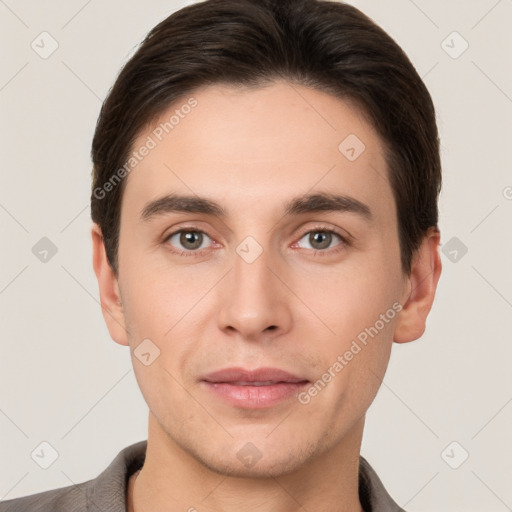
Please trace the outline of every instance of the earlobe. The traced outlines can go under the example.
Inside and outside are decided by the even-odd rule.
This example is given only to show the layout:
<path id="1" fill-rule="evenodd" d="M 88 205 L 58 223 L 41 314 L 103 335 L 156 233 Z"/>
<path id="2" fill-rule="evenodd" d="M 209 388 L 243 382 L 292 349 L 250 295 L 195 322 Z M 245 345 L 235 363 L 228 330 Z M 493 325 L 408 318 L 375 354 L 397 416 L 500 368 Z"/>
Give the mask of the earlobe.
<path id="1" fill-rule="evenodd" d="M 413 258 L 411 272 L 408 278 L 408 290 L 403 304 L 403 308 L 398 316 L 394 334 L 394 342 L 403 343 L 413 341 L 421 337 L 425 330 L 426 320 L 432 306 L 442 266 L 439 251 L 440 234 L 438 229 L 430 228 Z"/>
<path id="2" fill-rule="evenodd" d="M 128 346 L 128 341 L 124 312 L 122 305 L 119 287 L 117 278 L 108 261 L 106 254 L 102 232 L 100 227 L 94 222 L 91 231 L 93 255 L 93 267 L 97 278 L 99 290 L 102 313 L 111 337 L 116 343 Z"/>

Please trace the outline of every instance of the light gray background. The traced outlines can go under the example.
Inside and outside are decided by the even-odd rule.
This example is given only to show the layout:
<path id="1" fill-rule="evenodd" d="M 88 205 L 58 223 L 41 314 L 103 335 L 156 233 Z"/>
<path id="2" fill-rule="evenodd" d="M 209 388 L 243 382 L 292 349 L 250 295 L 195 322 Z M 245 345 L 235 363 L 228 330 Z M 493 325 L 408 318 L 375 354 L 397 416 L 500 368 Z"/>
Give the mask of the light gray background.
<path id="1" fill-rule="evenodd" d="M 9 499 L 88 480 L 97 476 L 124 446 L 146 438 L 147 408 L 135 380 L 128 349 L 111 341 L 100 311 L 98 289 L 91 262 L 90 222 L 90 145 L 100 106 L 118 71 L 147 31 L 169 14 L 190 2 L 165 1 L 79 0 L 66 1 L 0 0 L 0 76 L 1 140 L 0 237 L 1 388 L 0 405 L 0 499 Z M 511 146 L 512 141 L 511 0 L 454 1 L 362 0 L 353 2 L 391 34 L 411 58 L 434 98 L 442 142 L 444 186 L 440 201 L 444 269 L 426 333 L 420 341 L 395 346 L 384 382 L 368 413 L 362 453 L 376 469 L 392 497 L 409 511 L 512 511 L 512 336 L 512 240 L 511 233 L 512 199 Z M 48 59 L 42 59 L 30 46 L 42 31 L 48 31 L 60 46 Z M 30 455 L 45 440 L 59 452 L 59 458 L 47 469 L 40 468 Z M 59 251 L 44 264 L 32 253 L 32 246 L 47 236 Z M 470 45 L 457 59 L 447 54 L 461 51 L 463 42 L 450 34 L 456 30 Z M 461 462 L 464 449 L 470 456 L 457 470 L 450 467 Z M 460 244 L 467 246 L 467 254 L 462 255 Z"/>

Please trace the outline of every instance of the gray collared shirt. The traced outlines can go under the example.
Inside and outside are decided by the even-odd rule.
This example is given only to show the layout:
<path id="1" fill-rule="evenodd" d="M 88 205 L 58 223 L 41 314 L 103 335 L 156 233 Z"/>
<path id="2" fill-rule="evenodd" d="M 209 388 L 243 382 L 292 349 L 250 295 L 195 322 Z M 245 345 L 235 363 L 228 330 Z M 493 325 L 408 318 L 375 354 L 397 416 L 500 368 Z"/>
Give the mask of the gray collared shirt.
<path id="1" fill-rule="evenodd" d="M 128 478 L 143 466 L 148 441 L 144 440 L 128 446 L 119 452 L 110 464 L 98 477 L 79 484 L 42 492 L 14 499 L 0 501 L 0 512 L 126 512 L 126 497 Z M 360 455 L 359 486 L 359 495 L 362 506 L 365 512 L 406 512 L 393 501 L 387 492 L 377 474 L 366 460 Z"/>

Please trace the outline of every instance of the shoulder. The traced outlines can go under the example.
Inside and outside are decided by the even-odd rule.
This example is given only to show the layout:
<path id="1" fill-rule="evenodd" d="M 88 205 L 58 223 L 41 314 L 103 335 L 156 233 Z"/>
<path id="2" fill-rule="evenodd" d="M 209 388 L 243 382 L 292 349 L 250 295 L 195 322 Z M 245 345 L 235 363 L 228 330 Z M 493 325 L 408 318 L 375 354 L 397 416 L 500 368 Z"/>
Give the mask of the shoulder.
<path id="1" fill-rule="evenodd" d="M 0 501 L 0 512 L 87 512 L 87 499 L 86 501 L 87 490 L 91 481 L 38 493 L 9 500 Z"/>
<path id="2" fill-rule="evenodd" d="M 407 512 L 398 505 L 388 493 L 381 480 L 375 471 L 366 459 L 360 455 L 359 472 L 359 495 L 361 503 L 365 512 Z"/>
<path id="3" fill-rule="evenodd" d="M 42 492 L 9 500 L 0 500 L 0 512 L 126 512 L 126 486 L 129 476 L 142 466 L 145 459 L 147 441 L 143 440 L 128 446 L 121 450 L 106 469 L 96 478 L 81 483 Z"/>

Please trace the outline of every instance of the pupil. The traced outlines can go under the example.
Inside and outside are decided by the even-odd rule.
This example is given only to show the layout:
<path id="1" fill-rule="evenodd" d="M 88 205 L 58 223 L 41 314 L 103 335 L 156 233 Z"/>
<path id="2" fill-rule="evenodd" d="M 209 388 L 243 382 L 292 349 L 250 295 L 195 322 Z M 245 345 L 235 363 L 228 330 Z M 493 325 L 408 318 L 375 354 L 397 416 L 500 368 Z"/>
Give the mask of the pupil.
<path id="1" fill-rule="evenodd" d="M 190 249 L 195 249 L 201 246 L 201 234 L 197 232 L 193 232 L 192 231 L 188 232 L 183 232 L 180 238 L 180 242 L 184 246 L 189 248 Z M 191 244 L 192 246 L 188 245 Z"/>
<path id="2" fill-rule="evenodd" d="M 320 248 L 320 249 L 329 247 L 332 235 L 330 233 L 322 232 L 316 232 L 311 235 L 310 236 L 310 242 L 314 247 L 315 245 L 313 244 L 320 244 L 315 247 Z"/>

